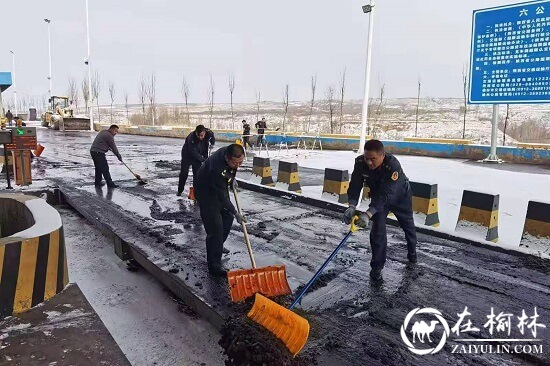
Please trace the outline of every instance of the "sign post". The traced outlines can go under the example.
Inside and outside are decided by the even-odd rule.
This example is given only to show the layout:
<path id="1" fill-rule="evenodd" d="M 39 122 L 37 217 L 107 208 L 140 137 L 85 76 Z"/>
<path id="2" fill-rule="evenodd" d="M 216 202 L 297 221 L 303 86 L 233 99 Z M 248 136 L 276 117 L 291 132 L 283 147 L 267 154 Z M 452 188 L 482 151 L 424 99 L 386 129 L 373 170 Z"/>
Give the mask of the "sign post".
<path id="1" fill-rule="evenodd" d="M 498 104 L 530 104 L 550 102 L 550 0 L 543 0 L 478 10 L 473 11 L 470 69 L 469 104 L 493 104 L 491 145 L 490 154 L 484 161 L 489 162 L 500 162 L 496 152 L 498 128 Z"/>

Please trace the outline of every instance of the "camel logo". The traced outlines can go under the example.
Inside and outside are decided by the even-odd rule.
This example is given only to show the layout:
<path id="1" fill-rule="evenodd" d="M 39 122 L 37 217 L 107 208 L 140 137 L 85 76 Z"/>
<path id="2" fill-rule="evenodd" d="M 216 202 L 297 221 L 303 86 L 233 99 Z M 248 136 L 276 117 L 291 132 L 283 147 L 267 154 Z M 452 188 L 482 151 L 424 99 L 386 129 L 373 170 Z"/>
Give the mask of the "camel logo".
<path id="1" fill-rule="evenodd" d="M 408 347 L 411 352 L 421 355 L 434 354 L 438 352 L 443 348 L 450 333 L 449 327 L 439 310 L 431 308 L 416 308 L 407 314 L 404 323 L 401 327 L 401 336 L 404 342 Z M 444 327 L 441 338 L 436 347 L 425 349 L 416 348 L 416 345 L 433 343 L 431 336 L 439 323 Z M 414 316 L 421 314 L 429 314 L 438 319 L 427 322 L 423 320 L 417 321 L 416 320 L 409 330 L 409 324 Z M 407 333 L 412 333 L 412 344 L 407 334 Z"/>

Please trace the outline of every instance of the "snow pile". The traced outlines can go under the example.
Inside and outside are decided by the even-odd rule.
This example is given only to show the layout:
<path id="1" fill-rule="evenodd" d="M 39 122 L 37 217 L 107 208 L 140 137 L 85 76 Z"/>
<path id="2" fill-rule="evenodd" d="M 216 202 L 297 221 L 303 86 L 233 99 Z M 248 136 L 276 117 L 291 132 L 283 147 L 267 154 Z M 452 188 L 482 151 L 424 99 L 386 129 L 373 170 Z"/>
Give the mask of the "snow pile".
<path id="1" fill-rule="evenodd" d="M 546 238 L 536 237 L 527 233 L 525 233 L 520 243 L 520 247 L 526 248 L 532 251 L 550 255 L 550 238 Z"/>

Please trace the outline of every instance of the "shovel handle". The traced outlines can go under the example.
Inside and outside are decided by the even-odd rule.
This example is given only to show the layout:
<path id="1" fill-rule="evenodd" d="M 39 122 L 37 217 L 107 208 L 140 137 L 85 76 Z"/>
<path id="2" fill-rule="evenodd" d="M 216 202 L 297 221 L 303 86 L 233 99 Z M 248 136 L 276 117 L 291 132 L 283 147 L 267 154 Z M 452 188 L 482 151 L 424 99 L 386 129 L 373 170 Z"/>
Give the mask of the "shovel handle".
<path id="1" fill-rule="evenodd" d="M 345 244 L 349 238 L 355 230 L 355 223 L 358 219 L 358 217 L 354 215 L 351 225 L 350 230 L 340 243 L 311 279 L 301 291 L 296 298 L 289 308 L 291 311 L 295 305 L 298 304 L 309 288 L 310 288 L 333 258 L 335 257 L 338 252 Z"/>
<path id="2" fill-rule="evenodd" d="M 255 269 L 256 265 L 251 246 L 249 236 L 247 231 L 245 222 L 243 220 L 241 223 L 248 252 L 251 262 L 253 268 Z M 232 187 L 237 207 L 238 212 L 242 217 L 241 207 L 240 209 L 240 204 L 235 186 Z"/>

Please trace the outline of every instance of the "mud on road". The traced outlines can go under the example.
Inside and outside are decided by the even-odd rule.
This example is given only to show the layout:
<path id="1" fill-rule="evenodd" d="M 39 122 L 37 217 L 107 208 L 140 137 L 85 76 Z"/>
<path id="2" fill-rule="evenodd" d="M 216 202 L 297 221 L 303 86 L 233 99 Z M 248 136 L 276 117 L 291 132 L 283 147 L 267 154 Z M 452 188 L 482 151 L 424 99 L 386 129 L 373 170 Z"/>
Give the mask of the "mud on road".
<path id="1" fill-rule="evenodd" d="M 248 303 L 237 306 L 231 305 L 226 282 L 212 279 L 206 273 L 204 234 L 197 207 L 187 200 L 175 197 L 178 171 L 172 168 L 178 159 L 166 160 L 166 151 L 175 150 L 175 157 L 179 156 L 179 148 L 162 140 L 151 139 L 151 154 L 145 162 L 137 154 L 130 157 L 129 161 L 140 167 L 148 167 L 149 185 L 139 187 L 134 180 L 122 181 L 117 190 L 97 189 L 90 185 L 90 161 L 83 156 L 74 167 L 67 168 L 63 159 L 48 157 L 42 160 L 43 175 L 54 185 L 58 185 L 80 211 L 126 238 L 153 263 L 189 288 L 225 319 L 230 319 L 223 329 L 223 345 L 229 355 L 249 352 L 250 356 L 235 362 L 243 362 L 263 352 L 262 362 L 288 362 L 317 363 L 321 365 L 436 365 L 449 364 L 514 365 L 520 363 L 550 363 L 549 354 L 482 354 L 452 353 L 458 338 L 495 338 L 484 325 L 491 310 L 519 315 L 525 310 L 531 317 L 536 306 L 542 324 L 550 318 L 550 267 L 548 262 L 532 257 L 522 257 L 419 234 L 418 263 L 412 266 L 407 263 L 405 238 L 399 228 L 388 227 L 388 257 L 381 284 L 372 284 L 368 277 L 370 254 L 368 233 L 361 232 L 353 236 L 329 266 L 322 282 L 304 297 L 299 311 L 309 320 L 311 327 L 310 337 L 301 358 L 284 360 L 282 349 L 267 331 L 236 344 L 231 342 L 237 333 L 254 334 L 244 319 Z M 295 291 L 308 280 L 329 255 L 348 230 L 337 213 L 249 191 L 241 191 L 240 195 L 258 265 L 286 264 L 290 286 Z M 479 333 L 450 334 L 443 349 L 434 355 L 420 356 L 409 351 L 400 336 L 400 330 L 408 313 L 416 308 L 434 308 L 440 311 L 444 320 L 452 327 L 466 307 L 471 314 L 471 321 L 480 329 Z M 232 252 L 223 258 L 228 268 L 250 268 L 242 232 L 235 222 L 226 246 Z M 539 328 L 538 335 L 544 350 L 550 346 L 548 328 Z M 433 330 L 432 338 L 440 340 L 445 328 L 439 323 Z M 125 141 L 125 136 L 119 140 L 119 150 Z M 128 144 L 135 142 L 136 137 L 128 137 Z M 162 160 L 173 162 L 156 164 Z"/>

